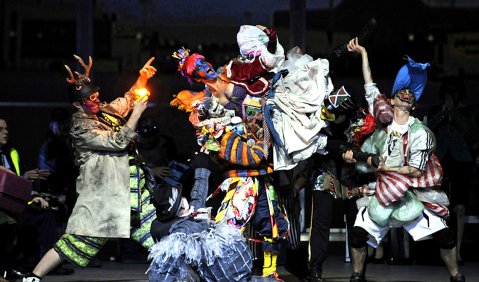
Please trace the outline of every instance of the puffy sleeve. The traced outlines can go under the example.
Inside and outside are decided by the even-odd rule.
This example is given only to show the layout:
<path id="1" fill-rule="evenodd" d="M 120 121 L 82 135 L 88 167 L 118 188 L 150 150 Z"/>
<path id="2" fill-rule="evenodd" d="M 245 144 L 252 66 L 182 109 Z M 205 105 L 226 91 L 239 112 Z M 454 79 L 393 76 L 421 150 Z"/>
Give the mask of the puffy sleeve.
<path id="1" fill-rule="evenodd" d="M 255 145 L 251 146 L 246 143 L 240 136 L 233 132 L 229 132 L 224 134 L 221 140 L 221 148 L 219 152 L 219 157 L 231 163 L 248 167 L 252 167 L 256 166 L 260 164 L 266 160 L 263 147 L 260 142 Z"/>
<path id="2" fill-rule="evenodd" d="M 365 97 L 368 103 L 368 109 L 370 113 L 374 113 L 374 101 L 377 96 L 381 94 L 375 83 L 368 83 L 364 85 L 365 93 Z"/>
<path id="3" fill-rule="evenodd" d="M 120 131 L 116 132 L 107 129 L 100 125 L 100 123 L 96 121 L 88 122 L 80 121 L 82 122 L 74 122 L 71 132 L 72 139 L 76 147 L 80 149 L 104 151 L 121 151 L 127 148 L 128 144 L 136 137 L 136 133 L 132 129 L 125 125 Z"/>
<path id="4" fill-rule="evenodd" d="M 262 76 L 268 72 L 262 65 L 258 57 L 256 57 L 251 63 L 247 63 L 234 61 L 231 65 L 230 69 L 232 74 L 230 78 L 239 81 L 243 82 L 247 82 L 251 79 Z"/>
<path id="5" fill-rule="evenodd" d="M 125 93 L 124 97 L 120 97 L 114 100 L 110 103 L 104 106 L 108 109 L 112 109 L 114 113 L 118 114 L 122 117 L 123 117 L 127 116 L 132 109 L 133 108 L 134 100 L 130 91 L 129 91 Z"/>
<path id="6" fill-rule="evenodd" d="M 382 124 L 390 124 L 393 119 L 393 109 L 390 103 L 384 94 L 381 94 L 375 83 L 368 83 L 364 85 L 365 91 L 365 97 L 368 103 L 368 107 L 369 112 L 373 115 L 376 121 Z"/>

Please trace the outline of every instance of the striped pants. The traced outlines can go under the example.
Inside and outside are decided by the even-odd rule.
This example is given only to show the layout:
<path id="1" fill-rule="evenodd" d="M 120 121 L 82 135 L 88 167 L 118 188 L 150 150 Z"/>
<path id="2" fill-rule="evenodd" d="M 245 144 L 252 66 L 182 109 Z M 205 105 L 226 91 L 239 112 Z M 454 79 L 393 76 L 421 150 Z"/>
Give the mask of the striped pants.
<path id="1" fill-rule="evenodd" d="M 132 210 L 131 222 L 130 237 L 148 249 L 154 244 L 153 238 L 151 237 L 150 230 L 151 224 L 156 217 L 156 212 L 155 208 L 150 202 L 150 193 L 145 189 L 141 189 L 144 185 L 144 179 L 142 171 L 138 166 L 130 166 L 130 184 L 131 194 L 130 194 Z M 87 266 L 91 260 L 95 257 L 108 240 L 110 238 L 98 237 L 94 237 L 71 234 L 64 234 L 54 246 L 54 248 L 60 256 L 81 267 Z"/>

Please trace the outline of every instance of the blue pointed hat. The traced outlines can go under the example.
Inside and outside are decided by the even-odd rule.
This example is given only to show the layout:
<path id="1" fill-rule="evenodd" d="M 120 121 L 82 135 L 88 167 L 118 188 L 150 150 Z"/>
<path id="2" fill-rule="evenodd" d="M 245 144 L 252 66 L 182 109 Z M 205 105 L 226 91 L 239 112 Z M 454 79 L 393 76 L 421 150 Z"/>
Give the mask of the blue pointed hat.
<path id="1" fill-rule="evenodd" d="M 392 91 L 392 95 L 403 89 L 408 89 L 413 92 L 415 97 L 416 102 L 421 96 L 427 81 L 427 73 L 426 68 L 431 65 L 428 63 L 418 63 L 413 60 L 408 56 L 406 56 L 408 63 L 401 67 L 396 77 L 393 87 Z"/>

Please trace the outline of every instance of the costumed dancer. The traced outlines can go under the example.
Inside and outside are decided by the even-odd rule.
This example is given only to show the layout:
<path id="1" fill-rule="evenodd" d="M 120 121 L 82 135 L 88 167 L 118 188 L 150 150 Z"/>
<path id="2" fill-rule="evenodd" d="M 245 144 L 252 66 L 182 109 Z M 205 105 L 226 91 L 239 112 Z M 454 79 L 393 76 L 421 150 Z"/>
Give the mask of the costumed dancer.
<path id="1" fill-rule="evenodd" d="M 296 47 L 289 51 L 287 55 L 287 60 L 277 61 L 273 68 L 276 73 L 271 79 L 271 88 L 262 100 L 264 143 L 265 153 L 269 154 L 272 147 L 275 184 L 282 204 L 286 209 L 291 226 L 291 234 L 288 238 L 289 246 L 293 249 L 299 248 L 300 223 L 299 218 L 300 210 L 296 195 L 298 190 L 303 187 L 310 164 L 306 160 L 314 153 L 324 148 L 327 138 L 319 131 L 327 124 L 321 118 L 321 108 L 325 97 L 332 89 L 331 81 L 328 76 L 329 70 L 329 64 L 327 60 L 319 59 L 314 61 L 311 56 L 302 54 L 300 49 Z M 267 60 L 270 55 L 265 49 L 264 35 L 261 26 L 242 25 L 237 35 L 237 40 L 241 56 L 247 64 L 251 62 Z M 301 161 L 306 161 L 294 169 Z"/>
<path id="2" fill-rule="evenodd" d="M 250 123 L 256 123 L 262 126 L 261 121 L 256 121 L 258 117 L 257 112 L 261 113 L 261 98 L 270 88 L 270 80 L 275 71 L 277 66 L 281 65 L 284 60 L 284 50 L 277 40 L 276 32 L 272 29 L 263 27 L 264 31 L 256 28 L 258 37 L 261 37 L 261 44 L 255 45 L 253 53 L 256 57 L 252 55 L 233 59 L 216 71 L 203 55 L 196 53 L 191 54 L 188 49 L 183 48 L 174 53 L 173 57 L 177 58 L 180 62 L 178 69 L 180 73 L 190 81 L 195 81 L 205 84 L 205 90 L 198 92 L 193 92 L 189 90 L 184 90 L 178 93 L 175 99 L 170 104 L 179 108 L 189 110 L 188 108 L 193 100 L 200 100 L 205 94 L 207 90 L 214 96 L 219 99 L 219 103 L 227 109 L 234 110 L 235 115 Z M 261 59 L 256 55 L 261 54 Z"/>
<path id="3" fill-rule="evenodd" d="M 327 258 L 331 224 L 333 216 L 333 208 L 336 203 L 335 199 L 341 199 L 344 206 L 347 229 L 352 231 L 358 210 L 356 206 L 356 201 L 361 195 L 358 188 L 363 183 L 367 183 L 369 174 L 359 174 L 356 170 L 355 166 L 344 162 L 341 153 L 346 148 L 353 148 L 359 149 L 364 140 L 374 132 L 376 125 L 373 116 L 355 102 L 354 96 L 350 96 L 344 86 L 329 94 L 325 104 L 324 118 L 329 122 L 326 130 L 328 137 L 327 155 L 313 154 L 312 163 L 313 170 L 311 178 L 312 198 L 312 209 L 309 239 L 309 277 L 308 281 L 315 282 L 322 281 L 323 265 Z M 351 232 L 347 232 L 350 241 Z"/>
<path id="4" fill-rule="evenodd" d="M 345 53 L 345 44 L 337 48 L 326 58 L 315 59 L 309 55 L 304 53 L 300 48 L 295 47 L 288 51 L 285 60 L 274 66 L 277 75 L 271 81 L 272 88 L 268 95 L 264 111 L 265 120 L 274 142 L 273 152 L 274 170 L 289 170 L 293 168 L 301 161 L 306 160 L 315 152 L 323 152 L 327 142 L 327 136 L 319 132 L 328 124 L 322 115 L 323 107 L 334 87 L 329 75 L 331 62 L 336 63 L 337 59 Z M 257 54 L 255 46 L 261 46 L 261 36 L 257 36 L 253 31 L 261 26 L 242 26 L 237 36 L 241 54 L 244 57 L 252 54 L 262 60 L 266 53 Z M 375 19 L 371 19 L 362 29 L 359 36 L 361 42 L 366 41 L 373 33 L 377 24 Z"/>
<path id="5" fill-rule="evenodd" d="M 191 107 L 190 122 L 195 126 L 199 144 L 204 152 L 216 155 L 222 162 L 226 178 L 214 194 L 220 191 L 225 191 L 226 195 L 217 214 L 216 219 L 217 223 L 226 223 L 234 226 L 243 231 L 247 224 L 251 223 L 255 231 L 262 237 L 264 257 L 263 270 L 263 276 L 277 278 L 276 264 L 279 247 L 278 240 L 286 236 L 288 229 L 288 223 L 278 205 L 276 195 L 270 177 L 272 170 L 272 165 L 268 163 L 264 155 L 263 142 L 254 135 L 240 118 L 235 116 L 234 111 L 225 109 L 213 95 L 194 102 Z"/>
<path id="6" fill-rule="evenodd" d="M 266 162 L 267 147 L 262 141 L 267 138 L 268 132 L 264 131 L 263 109 L 264 99 L 264 93 L 270 89 L 270 79 L 280 64 L 284 61 L 284 51 L 277 39 L 276 33 L 273 29 L 260 26 L 254 28 L 254 37 L 261 37 L 261 42 L 253 41 L 254 45 L 248 45 L 253 52 L 240 58 L 234 59 L 216 72 L 210 64 L 206 62 L 204 56 L 195 53 L 190 55 L 188 50 L 182 48 L 172 56 L 180 60 L 179 71 L 187 79 L 205 83 L 205 91 L 194 93 L 188 90 L 181 91 L 170 104 L 186 111 L 192 111 L 192 102 L 202 99 L 208 93 L 217 98 L 219 102 L 226 109 L 232 110 L 237 117 L 247 123 L 248 131 L 256 142 L 262 142 L 263 146 L 262 156 Z M 274 250 L 273 254 L 267 253 L 265 257 L 267 261 L 264 265 L 272 265 L 262 273 L 266 276 L 275 273 L 277 250 Z M 272 170 L 263 172 L 261 174 L 270 174 Z M 238 162 L 249 162 L 245 158 Z M 270 259 L 275 263 L 269 263 Z"/>
<path id="7" fill-rule="evenodd" d="M 267 96 L 263 111 L 264 118 L 265 152 L 273 145 L 273 161 L 275 173 L 275 181 L 280 200 L 286 211 L 290 222 L 290 235 L 287 240 L 292 250 L 300 248 L 300 212 L 297 192 L 305 186 L 307 181 L 310 177 L 313 161 L 310 157 L 315 153 L 325 154 L 328 137 L 320 131 L 327 126 L 328 122 L 324 116 L 328 114 L 325 106 L 340 107 L 337 99 L 333 102 L 333 97 L 338 96 L 336 92 L 332 93 L 333 85 L 329 76 L 330 66 L 330 61 L 334 62 L 348 50 L 341 45 L 326 59 L 322 58 L 314 59 L 309 55 L 305 54 L 297 47 L 293 48 L 287 53 L 286 60 L 280 65 L 275 66 L 277 72 L 271 82 L 272 87 Z M 237 35 L 237 39 L 241 55 L 245 57 L 257 57 L 262 61 L 264 54 L 256 52 L 257 46 L 261 46 L 262 42 L 261 32 L 257 30 L 261 26 L 242 26 Z M 375 29 L 376 23 L 373 18 L 361 31 L 360 36 L 362 41 L 367 40 Z"/>
<path id="8" fill-rule="evenodd" d="M 132 238 L 148 249 L 154 243 L 150 233 L 150 225 L 155 216 L 155 208 L 150 202 L 149 192 L 145 189 L 152 177 L 142 166 L 131 143 L 138 136 L 135 132 L 138 120 L 147 106 L 148 95 L 141 96 L 135 93 L 135 89 L 144 89 L 148 81 L 157 71 L 151 64 L 154 58 L 150 59 L 140 71 L 138 80 L 125 95 L 109 103 L 99 103 L 99 88 L 92 83 L 89 76 L 92 65 L 91 56 L 87 66 L 79 56 L 74 56 L 85 70 L 85 74 L 73 73 L 68 66 L 65 66 L 70 75 L 67 80 L 70 99 L 76 111 L 73 115 L 71 137 L 78 159 L 80 173 L 76 182 L 78 197 L 67 225 L 66 232 L 53 247 L 48 251 L 28 277 L 23 278 L 23 282 L 37 282 L 65 259 L 83 268 L 94 258 L 109 238 Z"/>
<path id="9" fill-rule="evenodd" d="M 360 45 L 355 37 L 348 45 L 348 50 L 360 54 L 362 58 L 362 70 L 365 83 L 366 99 L 369 105 L 369 111 L 377 117 L 381 116 L 385 122 L 388 116 L 392 117 L 392 122 L 383 124 L 383 129 L 378 129 L 363 145 L 363 149 L 380 155 L 382 159 L 379 164 L 377 181 L 371 185 L 374 189 L 374 194 L 367 205 L 360 208 L 352 231 L 351 250 L 354 271 L 349 281 L 365 281 L 364 268 L 367 243 L 374 248 L 379 244 L 391 227 L 403 227 L 415 241 L 432 237 L 439 244 L 441 256 L 447 267 L 451 281 L 465 281 L 465 277 L 458 270 L 455 236 L 445 224 L 444 218 L 448 216 L 448 198 L 439 188 L 442 177 L 442 170 L 438 160 L 434 154 L 435 140 L 433 133 L 421 122 L 411 115 L 417 101 L 420 97 L 426 84 L 428 63 L 418 63 L 407 57 L 408 63 L 399 70 L 392 91 L 392 97 L 388 100 L 378 89 L 372 78 L 366 49 Z M 342 156 L 346 161 L 355 163 L 353 151 L 348 151 Z M 392 105 L 392 114 L 386 114 Z"/>
<path id="10" fill-rule="evenodd" d="M 233 226 L 225 224 L 216 224 L 210 220 L 211 209 L 205 206 L 208 190 L 208 179 L 215 164 L 207 154 L 200 153 L 195 155 L 190 164 L 195 170 L 194 174 L 195 182 L 188 202 L 182 194 L 183 189 L 182 185 L 171 186 L 166 181 L 161 185 L 155 186 L 153 194 L 153 202 L 156 208 L 158 217 L 152 225 L 152 235 L 158 243 L 153 244 L 148 258 L 152 260 L 149 272 L 149 281 L 167 282 L 168 281 L 250 281 L 252 273 L 252 255 L 246 242 L 240 231 Z"/>

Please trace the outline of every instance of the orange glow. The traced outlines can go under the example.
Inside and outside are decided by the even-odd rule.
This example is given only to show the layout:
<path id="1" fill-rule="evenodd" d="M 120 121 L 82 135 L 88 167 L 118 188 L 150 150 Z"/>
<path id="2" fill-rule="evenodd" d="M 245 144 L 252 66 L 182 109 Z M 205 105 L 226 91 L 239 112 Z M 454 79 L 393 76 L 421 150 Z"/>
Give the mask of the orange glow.
<path id="1" fill-rule="evenodd" d="M 134 90 L 134 93 L 138 96 L 138 100 L 139 99 L 145 96 L 146 94 L 146 96 L 150 96 L 150 93 L 148 89 L 144 88 L 139 88 L 138 90 L 138 88 Z"/>

